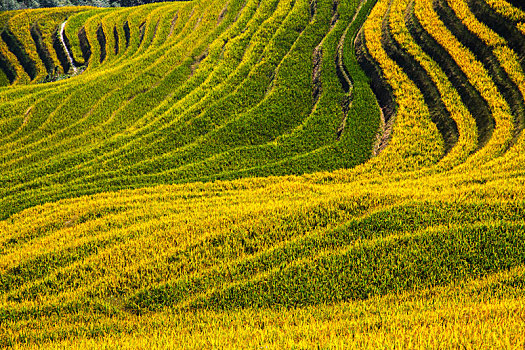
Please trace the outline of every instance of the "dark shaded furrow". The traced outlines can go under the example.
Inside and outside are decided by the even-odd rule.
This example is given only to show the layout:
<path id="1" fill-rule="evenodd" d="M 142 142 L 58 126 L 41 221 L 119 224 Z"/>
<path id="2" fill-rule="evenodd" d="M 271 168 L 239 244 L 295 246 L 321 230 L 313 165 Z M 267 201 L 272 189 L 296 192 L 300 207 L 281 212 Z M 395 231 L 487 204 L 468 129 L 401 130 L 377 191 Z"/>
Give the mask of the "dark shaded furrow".
<path id="1" fill-rule="evenodd" d="M 478 20 L 486 25 L 496 33 L 502 37 L 507 41 L 509 48 L 513 50 L 518 55 L 518 59 L 522 69 L 525 73 L 525 35 L 516 27 L 517 23 L 511 21 L 498 15 L 485 1 L 478 1 L 468 0 L 469 7 Z M 525 125 L 525 120 L 518 118 L 516 131 L 524 130 Z M 523 96 L 520 95 L 522 100 Z"/>
<path id="2" fill-rule="evenodd" d="M 391 88 L 384 78 L 379 65 L 370 54 L 366 46 L 364 32 L 361 30 L 357 37 L 355 45 L 357 58 L 361 67 L 369 77 L 372 90 L 376 96 L 384 115 L 385 122 L 388 122 L 394 114 L 395 110 L 395 105 L 393 93 Z"/>
<path id="3" fill-rule="evenodd" d="M 128 48 L 130 40 L 130 29 L 128 21 L 126 21 L 123 25 L 124 35 L 125 33 L 126 48 Z"/>
<path id="4" fill-rule="evenodd" d="M 314 18 L 317 11 L 317 1 L 315 0 L 311 0 L 310 3 L 310 19 L 311 17 L 310 23 L 312 22 Z"/>
<path id="5" fill-rule="evenodd" d="M 322 52 L 322 47 L 318 45 L 315 49 L 312 56 L 313 69 L 312 78 L 312 92 L 313 104 L 317 103 L 321 94 L 322 89 L 321 74 Z"/>
<path id="6" fill-rule="evenodd" d="M 416 42 L 426 54 L 430 56 L 441 68 L 447 76 L 449 80 L 460 96 L 461 100 L 475 119 L 478 132 L 478 149 L 482 148 L 490 138 L 494 129 L 495 122 L 487 103 L 482 97 L 480 93 L 474 88 L 465 74 L 456 63 L 451 55 L 427 32 L 423 28 L 415 14 L 413 3 L 407 11 L 406 23 L 410 33 Z"/>
<path id="7" fill-rule="evenodd" d="M 524 0 L 509 0 L 507 1 L 515 7 L 525 11 L 525 2 L 522 1 Z"/>
<path id="8" fill-rule="evenodd" d="M 392 123 L 396 108 L 396 105 L 392 89 L 385 79 L 379 64 L 370 54 L 366 46 L 364 31 L 361 29 L 356 38 L 355 45 L 356 58 L 360 66 L 369 78 L 370 84 L 372 91 L 376 97 L 379 106 L 382 112 L 384 125 L 378 144 L 374 148 L 375 155 L 385 148 L 388 142 L 389 135 L 388 130 L 388 125 Z"/>
<path id="9" fill-rule="evenodd" d="M 139 27 L 139 46 L 141 45 L 144 39 L 146 27 L 146 22 L 142 22 Z"/>
<path id="10" fill-rule="evenodd" d="M 102 24 L 100 24 L 96 31 L 97 39 L 100 49 L 100 63 L 101 63 L 105 60 L 106 56 L 106 37 L 103 29 Z"/>
<path id="11" fill-rule="evenodd" d="M 228 11 L 228 3 L 224 6 L 223 10 L 219 13 L 217 20 L 217 25 L 218 25 L 222 22 L 226 15 Z"/>
<path id="12" fill-rule="evenodd" d="M 66 49 L 70 52 L 72 52 L 72 48 L 68 37 L 66 31 L 65 31 L 61 34 L 63 35 L 64 43 L 66 47 Z M 84 65 L 82 63 L 77 61 L 73 55 L 71 55 L 71 59 L 73 60 L 73 64 L 77 67 Z M 68 60 L 69 62 L 69 59 Z"/>
<path id="13" fill-rule="evenodd" d="M 31 37 L 32 37 L 36 47 L 36 50 L 48 73 L 53 72 L 55 66 L 49 52 L 44 44 L 41 31 L 37 23 L 35 23 L 31 26 L 30 31 Z"/>
<path id="14" fill-rule="evenodd" d="M 339 141 L 343 133 L 346 126 L 347 119 L 351 104 L 352 98 L 352 83 L 349 72 L 344 63 L 342 55 L 342 49 L 344 41 L 344 37 L 343 36 L 337 48 L 337 54 L 335 58 L 336 72 L 337 76 L 342 88 L 346 94 L 343 98 L 341 102 L 341 106 L 343 113 L 343 117 L 341 123 L 336 132 L 337 136 L 337 140 Z"/>
<path id="15" fill-rule="evenodd" d="M 115 55 L 118 55 L 119 51 L 119 37 L 118 32 L 116 26 L 115 26 L 113 30 L 113 32 L 115 43 L 115 47 L 114 51 Z"/>
<path id="16" fill-rule="evenodd" d="M 333 0 L 332 9 L 332 16 L 330 24 L 332 28 L 334 27 L 337 22 L 339 18 L 338 8 L 339 6 L 339 0 Z"/>
<path id="17" fill-rule="evenodd" d="M 53 38 L 53 47 L 56 53 L 60 63 L 65 73 L 69 72 L 70 68 L 71 70 L 71 65 L 69 61 L 67 53 L 66 53 L 61 41 L 60 40 L 60 33 L 58 28 L 54 33 Z"/>
<path id="18" fill-rule="evenodd" d="M 178 19 L 178 11 L 173 18 L 171 22 L 170 31 L 168 37 L 171 37 L 173 33 L 174 29 Z"/>
<path id="19" fill-rule="evenodd" d="M 84 26 L 79 30 L 78 35 L 80 46 L 84 60 L 86 66 L 87 66 L 92 53 L 91 50 L 91 46 L 87 37 L 87 34 Z"/>
<path id="20" fill-rule="evenodd" d="M 11 63 L 0 51 L 0 69 L 4 72 L 7 77 L 9 81 L 9 83 L 13 83 L 17 76 L 16 72 Z"/>
<path id="21" fill-rule="evenodd" d="M 452 118 L 441 98 L 439 90 L 425 70 L 414 57 L 413 57 L 393 38 L 389 24 L 390 18 L 390 12 L 388 12 L 383 21 L 382 34 L 382 45 L 389 57 L 397 63 L 422 93 L 425 102 L 429 109 L 431 119 L 437 127 L 445 142 L 445 155 L 456 144 L 459 136 L 458 128 L 456 123 Z"/>
<path id="22" fill-rule="evenodd" d="M 523 69 L 525 72 L 525 35 L 516 27 L 517 23 L 509 20 L 508 18 L 503 18 L 484 1 L 476 0 L 467 0 L 470 9 L 477 19 L 506 40 L 509 46 L 519 57 L 520 62 Z"/>
<path id="23" fill-rule="evenodd" d="M 345 92 L 345 93 L 349 93 L 352 85 L 349 73 L 347 69 L 344 64 L 342 57 L 342 51 L 341 47 L 343 46 L 338 46 L 338 51 L 335 59 L 336 71 L 337 76 L 342 88 Z"/>
<path id="24" fill-rule="evenodd" d="M 36 77 L 37 71 L 35 63 L 31 59 L 24 49 L 22 44 L 10 30 L 7 28 L 1 33 L 1 37 L 7 45 L 10 51 L 14 54 L 21 65 L 31 79 L 32 80 Z"/>
<path id="25" fill-rule="evenodd" d="M 471 32 L 468 28 L 456 15 L 453 9 L 449 7 L 446 0 L 433 0 L 434 9 L 435 9 L 440 18 L 450 31 L 463 45 L 469 49 L 484 66 L 489 73 L 493 81 L 511 109 L 514 118 L 515 128 L 514 133 L 515 139 L 522 130 L 525 119 L 525 103 L 517 85 L 512 80 L 508 75 L 493 52 L 478 36 Z"/>

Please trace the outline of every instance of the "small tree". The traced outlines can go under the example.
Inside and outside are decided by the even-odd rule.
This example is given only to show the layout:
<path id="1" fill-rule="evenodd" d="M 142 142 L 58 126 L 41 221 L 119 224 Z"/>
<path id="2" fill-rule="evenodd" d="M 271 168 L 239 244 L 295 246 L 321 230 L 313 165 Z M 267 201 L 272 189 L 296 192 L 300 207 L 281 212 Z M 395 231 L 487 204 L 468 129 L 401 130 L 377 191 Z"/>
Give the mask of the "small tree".
<path id="1" fill-rule="evenodd" d="M 14 10 L 25 8 L 25 6 L 17 1 L 15 0 L 0 0 L 0 9 L 1 11 Z"/>

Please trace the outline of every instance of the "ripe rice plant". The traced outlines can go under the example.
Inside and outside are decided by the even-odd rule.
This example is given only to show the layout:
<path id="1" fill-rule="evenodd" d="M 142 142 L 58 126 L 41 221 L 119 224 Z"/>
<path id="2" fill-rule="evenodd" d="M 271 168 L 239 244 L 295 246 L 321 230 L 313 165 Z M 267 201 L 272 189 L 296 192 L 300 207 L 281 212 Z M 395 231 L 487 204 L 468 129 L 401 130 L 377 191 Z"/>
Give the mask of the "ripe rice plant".
<path id="1" fill-rule="evenodd" d="M 478 162 L 483 161 L 484 157 L 493 157 L 502 154 L 507 148 L 510 142 L 513 128 L 512 122 L 513 118 L 508 105 L 499 92 L 483 66 L 473 55 L 470 51 L 464 48 L 459 42 L 450 32 L 439 18 L 430 1 L 415 3 L 415 12 L 424 28 L 452 55 L 457 63 L 488 104 L 496 122 L 496 126 L 491 138 L 487 145 L 466 162 Z"/>
<path id="2" fill-rule="evenodd" d="M 8 348 L 222 348 L 263 347 L 292 348 L 463 347 L 481 348 L 522 347 L 525 232 L 524 172 L 525 54 L 522 8 L 517 1 L 495 0 L 212 0 L 195 0 L 119 8 L 68 7 L 0 12 L 0 345 Z M 59 41 L 64 27 L 65 47 Z"/>
<path id="3" fill-rule="evenodd" d="M 520 21 L 525 20 L 525 12 L 522 10 L 513 6 L 512 4 L 504 0 L 486 0 L 486 3 L 496 10 L 500 15 L 508 18 L 515 21 Z"/>

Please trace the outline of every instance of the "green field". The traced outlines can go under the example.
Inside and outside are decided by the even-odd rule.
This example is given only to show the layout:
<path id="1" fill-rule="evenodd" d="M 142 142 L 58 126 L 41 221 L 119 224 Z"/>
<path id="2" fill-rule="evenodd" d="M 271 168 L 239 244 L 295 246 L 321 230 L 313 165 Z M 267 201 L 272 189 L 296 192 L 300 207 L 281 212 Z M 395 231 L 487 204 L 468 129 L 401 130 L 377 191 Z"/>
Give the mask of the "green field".
<path id="1" fill-rule="evenodd" d="M 525 72 L 525 7 L 517 0 L 193 0 L 120 8 L 68 7 L 0 12 L 0 346 L 19 348 L 302 348 L 464 348 L 468 349 L 521 348 L 525 346 Z"/>

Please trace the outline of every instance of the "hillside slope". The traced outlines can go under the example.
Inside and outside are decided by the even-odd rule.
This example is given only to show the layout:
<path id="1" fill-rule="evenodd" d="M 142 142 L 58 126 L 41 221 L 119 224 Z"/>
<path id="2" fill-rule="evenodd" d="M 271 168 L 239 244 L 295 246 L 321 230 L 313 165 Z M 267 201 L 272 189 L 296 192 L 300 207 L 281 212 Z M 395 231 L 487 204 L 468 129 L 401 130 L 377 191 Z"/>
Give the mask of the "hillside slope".
<path id="1" fill-rule="evenodd" d="M 2 345 L 60 348 L 111 347 L 255 348 L 268 345 L 283 348 L 347 347 L 366 348 L 523 348 L 525 327 L 524 288 L 525 274 L 525 135 L 525 11 L 518 1 L 493 0 L 235 1 L 218 0 L 155 4 L 125 9 L 70 8 L 1 13 L 2 39 L 0 49 L 5 87 L 0 88 L 0 213 L 0 312 Z M 66 48 L 57 43 L 63 22 Z"/>
<path id="2" fill-rule="evenodd" d="M 73 8 L 50 11 L 38 10 L 17 12 L 5 21 L 3 37 L 15 37 L 23 70 L 15 59 L 16 54 L 4 48 L 12 67 L 18 67 L 10 88 L 0 93 L 2 121 L 0 128 L 1 169 L 0 182 L 0 209 L 3 218 L 29 206 L 79 195 L 162 184 L 257 176 L 293 174 L 350 167 L 369 159 L 380 117 L 365 76 L 359 72 L 355 58 L 350 55 L 337 67 L 335 63 L 338 47 L 352 47 L 352 39 L 371 6 L 369 2 L 355 18 L 356 4 L 351 2 L 334 7 L 332 1 L 316 2 L 246 2 L 232 2 L 192 2 L 157 4 L 134 8 L 79 11 Z M 64 30 L 75 62 L 88 66 L 82 74 L 56 83 L 38 84 L 55 71 L 70 71 L 70 61 L 61 57 L 56 33 L 39 27 L 55 28 L 69 16 Z M 40 28 L 42 43 L 50 57 L 47 69 L 29 32 L 20 29 Z M 349 91 L 351 82 L 337 77 L 338 68 L 352 72 L 356 83 Z"/>
<path id="3" fill-rule="evenodd" d="M 108 7 L 119 7 L 123 6 L 127 7 L 134 6 L 138 6 L 150 3 L 159 2 L 154 0 L 0 0 L 0 11 L 7 11 L 25 9 L 47 8 L 69 6 L 85 6 Z"/>

